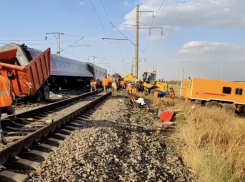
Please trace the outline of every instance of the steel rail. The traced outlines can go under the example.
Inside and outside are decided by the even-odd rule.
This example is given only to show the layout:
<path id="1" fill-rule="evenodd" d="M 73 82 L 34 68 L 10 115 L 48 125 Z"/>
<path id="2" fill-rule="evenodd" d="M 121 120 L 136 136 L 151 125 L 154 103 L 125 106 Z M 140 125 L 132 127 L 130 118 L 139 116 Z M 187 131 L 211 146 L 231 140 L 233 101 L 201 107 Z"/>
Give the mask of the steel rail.
<path id="1" fill-rule="evenodd" d="M 16 156 L 21 153 L 22 149 L 28 149 L 32 144 L 37 142 L 48 135 L 53 132 L 58 128 L 70 121 L 88 109 L 100 102 L 108 96 L 111 95 L 111 91 L 100 97 L 95 99 L 81 107 L 73 111 L 65 116 L 60 118 L 56 120 L 52 123 L 37 130 L 31 133 L 23 138 L 8 146 L 4 149 L 0 151 L 0 165 L 1 165 L 8 161 L 8 159 Z M 83 94 L 77 97 L 64 100 L 54 103 L 35 109 L 18 114 L 17 117 L 21 117 L 26 116 L 28 115 L 42 112 L 54 107 L 69 103 L 76 100 L 80 98 L 83 98 L 99 92 L 97 91 L 93 91 L 95 92 L 91 92 Z"/>

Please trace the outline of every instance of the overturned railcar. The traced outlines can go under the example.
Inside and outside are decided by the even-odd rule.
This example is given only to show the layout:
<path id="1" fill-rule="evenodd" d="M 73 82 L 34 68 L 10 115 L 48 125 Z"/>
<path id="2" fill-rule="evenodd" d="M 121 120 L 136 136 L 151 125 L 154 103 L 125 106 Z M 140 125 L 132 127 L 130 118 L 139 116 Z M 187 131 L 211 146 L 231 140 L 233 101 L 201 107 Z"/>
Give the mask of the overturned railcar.
<path id="1" fill-rule="evenodd" d="M 63 89 L 76 88 L 85 88 L 89 83 L 92 78 L 96 78 L 97 82 L 101 84 L 102 80 L 107 74 L 107 70 L 91 63 L 79 61 L 52 54 L 51 57 L 51 74 L 48 80 L 49 84 L 51 90 Z M 1 52 L 13 49 L 17 49 L 17 54 L 16 59 L 14 64 L 22 66 L 26 65 L 37 56 L 43 52 L 36 49 L 30 48 L 24 45 L 20 45 L 11 43 L 4 46 L 0 48 L 0 52 Z M 41 69 L 43 68 L 38 68 Z"/>

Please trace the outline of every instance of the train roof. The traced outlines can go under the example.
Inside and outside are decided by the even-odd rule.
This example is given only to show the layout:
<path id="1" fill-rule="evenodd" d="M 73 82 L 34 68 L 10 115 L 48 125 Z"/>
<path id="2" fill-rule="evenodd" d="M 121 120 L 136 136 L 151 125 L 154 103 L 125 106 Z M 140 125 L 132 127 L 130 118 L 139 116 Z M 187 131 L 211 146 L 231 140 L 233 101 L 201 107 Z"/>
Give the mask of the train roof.
<path id="1" fill-rule="evenodd" d="M 51 54 L 51 75 L 69 76 L 88 77 L 92 77 L 96 76 L 96 78 L 101 79 L 103 79 L 107 74 L 107 70 L 104 68 L 92 63 L 80 61 L 65 57 L 53 54 Z M 16 55 L 18 62 L 15 62 L 15 64 L 23 66 L 27 65 L 30 61 L 43 52 L 43 51 L 29 47 L 23 44 L 21 45 L 13 43 L 10 43 L 0 47 L 0 52 L 1 52 L 13 49 L 17 49 L 17 53 Z"/>
<path id="2" fill-rule="evenodd" d="M 106 71 L 106 69 L 102 67 L 95 64 L 96 67 L 102 70 Z M 94 67 L 94 64 L 89 62 L 84 62 L 87 64 L 93 67 Z"/>

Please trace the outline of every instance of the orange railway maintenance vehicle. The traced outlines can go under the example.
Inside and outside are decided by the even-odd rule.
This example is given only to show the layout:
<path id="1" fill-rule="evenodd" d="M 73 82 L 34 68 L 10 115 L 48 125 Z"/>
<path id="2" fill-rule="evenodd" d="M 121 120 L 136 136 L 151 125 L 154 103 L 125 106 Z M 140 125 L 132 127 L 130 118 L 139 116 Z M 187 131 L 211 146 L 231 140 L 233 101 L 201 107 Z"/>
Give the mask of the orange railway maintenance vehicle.
<path id="1" fill-rule="evenodd" d="M 32 60 L 25 66 L 19 66 L 14 64 L 19 61 L 16 59 L 17 49 L 13 49 L 4 52 L 0 52 L 0 64 L 1 72 L 2 76 L 7 77 L 10 81 L 12 85 L 13 90 L 15 97 L 22 98 L 31 98 L 32 101 L 37 102 L 43 100 L 49 100 L 49 86 L 47 80 L 50 75 L 51 71 L 50 58 L 51 60 L 51 53 L 50 48 L 43 52 Z"/>
<path id="2" fill-rule="evenodd" d="M 214 80 L 198 78 L 194 78 L 187 80 L 183 80 L 182 85 L 181 91 L 180 92 L 182 97 L 192 101 L 195 101 L 200 104 L 205 105 L 208 107 L 218 107 L 223 108 L 229 111 L 236 112 L 234 111 L 242 112 L 244 111 L 245 101 L 245 100 L 243 89 L 245 92 L 245 83 L 241 82 L 226 81 L 218 80 Z"/>

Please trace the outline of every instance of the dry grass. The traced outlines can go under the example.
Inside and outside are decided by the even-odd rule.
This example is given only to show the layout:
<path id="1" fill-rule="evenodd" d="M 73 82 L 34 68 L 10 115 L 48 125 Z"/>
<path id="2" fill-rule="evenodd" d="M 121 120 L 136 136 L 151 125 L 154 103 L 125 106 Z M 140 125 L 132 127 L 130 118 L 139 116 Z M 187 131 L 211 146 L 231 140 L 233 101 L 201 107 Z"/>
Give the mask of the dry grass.
<path id="1" fill-rule="evenodd" d="M 188 147 L 181 147 L 180 150 L 186 164 L 195 170 L 198 176 L 200 181 L 207 182 L 213 181 L 217 182 L 236 181 L 244 181 L 245 173 L 244 175 L 245 167 L 245 158 L 243 152 L 245 149 L 244 141 L 245 143 L 245 124 L 243 119 L 230 115 L 220 109 L 210 109 L 202 107 L 196 107 L 194 111 L 191 110 L 189 102 L 184 104 L 189 106 L 187 106 L 184 113 L 186 119 L 178 124 L 179 131 L 176 135 L 176 138 Z"/>
<path id="2" fill-rule="evenodd" d="M 245 181 L 245 158 L 244 154 L 245 148 L 245 123 L 244 119 L 234 115 L 230 115 L 221 109 L 210 109 L 196 105 L 194 110 L 191 109 L 193 103 L 177 100 L 161 99 L 151 98 L 155 107 L 169 107 L 183 110 L 184 114 L 184 118 L 178 119 L 177 126 L 178 130 L 173 138 L 177 145 L 186 165 L 195 171 L 199 181 L 204 182 L 228 182 Z"/>

